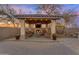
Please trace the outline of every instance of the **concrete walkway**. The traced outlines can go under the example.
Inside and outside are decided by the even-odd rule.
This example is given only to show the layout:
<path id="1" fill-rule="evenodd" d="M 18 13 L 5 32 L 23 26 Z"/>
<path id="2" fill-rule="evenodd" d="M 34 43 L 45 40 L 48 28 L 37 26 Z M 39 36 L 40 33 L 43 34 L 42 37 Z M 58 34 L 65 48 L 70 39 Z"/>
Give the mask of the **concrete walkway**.
<path id="1" fill-rule="evenodd" d="M 71 39 L 73 38 L 59 38 L 57 39 L 59 40 L 55 41 L 45 38 L 38 38 L 32 37 L 25 40 L 22 40 L 16 41 L 14 37 L 13 39 L 15 40 L 8 39 L 10 40 L 1 41 L 0 44 L 0 54 L 3 55 L 1 54 L 10 55 L 78 55 L 79 53 L 79 40 L 75 38 Z"/>

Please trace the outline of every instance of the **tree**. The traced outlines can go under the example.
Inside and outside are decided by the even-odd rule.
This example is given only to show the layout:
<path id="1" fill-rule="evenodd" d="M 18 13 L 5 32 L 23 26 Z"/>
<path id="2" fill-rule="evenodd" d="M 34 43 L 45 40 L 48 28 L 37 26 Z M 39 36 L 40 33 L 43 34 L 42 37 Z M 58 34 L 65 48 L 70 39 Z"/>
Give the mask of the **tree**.
<path id="1" fill-rule="evenodd" d="M 42 4 L 38 6 L 40 7 L 36 8 L 39 10 L 36 12 L 41 14 L 43 12 L 46 14 L 51 15 L 55 15 L 60 14 L 61 5 L 62 6 L 64 5 L 54 4 Z"/>
<path id="2" fill-rule="evenodd" d="M 15 27 L 15 22 L 17 21 L 18 22 L 16 18 L 13 16 L 17 13 L 16 12 L 13 8 L 10 8 L 10 5 L 6 5 L 5 3 L 5 5 L 1 4 L 0 7 L 0 11 L 1 15 L 7 15 L 9 18 L 8 22 L 9 21 L 11 21 L 14 25 Z"/>
<path id="3" fill-rule="evenodd" d="M 77 17 L 77 15 L 73 13 L 76 11 L 74 10 L 78 7 L 72 8 L 74 9 L 69 9 L 66 11 L 67 10 L 62 11 L 64 5 L 59 4 L 61 5 L 57 4 L 41 4 L 43 5 L 38 5 L 40 6 L 36 9 L 38 9 L 37 13 L 40 14 L 44 14 L 53 15 L 57 15 L 55 16 L 61 15 L 65 22 L 65 26 L 66 25 L 69 23 L 70 24 L 74 24 L 72 25 L 76 26 L 76 23 L 74 22 Z"/>
<path id="4" fill-rule="evenodd" d="M 15 11 L 12 7 L 11 9 L 11 6 L 7 4 L 7 5 L 4 6 L 8 12 L 9 13 L 12 15 L 15 15 L 16 13 L 16 9 Z"/>
<path id="5" fill-rule="evenodd" d="M 74 15 L 75 11 L 76 10 L 70 9 L 68 11 L 64 11 L 62 15 L 63 15 L 63 18 L 65 22 L 65 26 L 66 25 L 70 26 L 68 24 L 72 25 L 73 27 L 77 27 L 77 23 L 76 25 L 75 21 L 78 16 L 75 14 Z"/>

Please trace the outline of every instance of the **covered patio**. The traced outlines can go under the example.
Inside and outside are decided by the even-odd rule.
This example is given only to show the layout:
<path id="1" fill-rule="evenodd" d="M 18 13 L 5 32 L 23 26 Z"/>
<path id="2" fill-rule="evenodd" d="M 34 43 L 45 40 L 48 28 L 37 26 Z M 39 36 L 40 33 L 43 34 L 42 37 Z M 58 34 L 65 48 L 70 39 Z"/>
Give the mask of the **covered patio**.
<path id="1" fill-rule="evenodd" d="M 21 28 L 20 26 L 21 30 L 20 34 L 21 36 L 20 37 L 21 39 L 25 39 L 27 35 L 28 36 L 29 35 L 25 33 L 28 33 L 30 31 L 32 35 L 33 33 L 37 35 L 40 34 L 42 34 L 46 35 L 50 38 L 52 39 L 52 35 L 56 33 L 56 20 L 58 20 L 62 17 L 60 16 L 50 15 L 36 14 L 30 14 L 32 15 L 28 14 L 30 15 L 18 15 L 14 16 L 20 21 Z"/>

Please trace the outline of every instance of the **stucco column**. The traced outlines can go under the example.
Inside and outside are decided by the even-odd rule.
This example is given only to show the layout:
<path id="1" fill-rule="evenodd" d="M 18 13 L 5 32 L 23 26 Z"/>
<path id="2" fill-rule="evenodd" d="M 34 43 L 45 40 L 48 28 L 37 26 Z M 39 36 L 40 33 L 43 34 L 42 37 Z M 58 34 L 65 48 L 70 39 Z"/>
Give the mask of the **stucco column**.
<path id="1" fill-rule="evenodd" d="M 50 29 L 51 27 L 51 38 L 52 40 L 52 36 L 55 32 L 56 34 L 56 24 L 55 20 L 51 20 Z"/>
<path id="2" fill-rule="evenodd" d="M 48 24 L 46 24 L 46 28 L 48 28 Z"/>
<path id="3" fill-rule="evenodd" d="M 22 20 L 21 20 L 20 24 L 21 22 L 20 33 L 20 39 L 23 40 L 25 39 L 25 22 L 26 21 Z"/>

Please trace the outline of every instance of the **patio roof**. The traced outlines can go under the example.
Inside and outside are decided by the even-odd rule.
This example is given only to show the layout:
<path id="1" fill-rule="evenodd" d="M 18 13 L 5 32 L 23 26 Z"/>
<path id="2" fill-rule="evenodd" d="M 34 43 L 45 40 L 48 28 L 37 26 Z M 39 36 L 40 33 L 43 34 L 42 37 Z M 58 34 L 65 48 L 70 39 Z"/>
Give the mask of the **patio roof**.
<path id="1" fill-rule="evenodd" d="M 22 15 L 14 15 L 15 18 L 21 18 L 19 19 L 30 18 L 45 18 L 54 19 L 57 20 L 55 19 L 59 19 L 63 16 L 57 15 L 51 15 L 39 14 L 24 14 Z"/>

